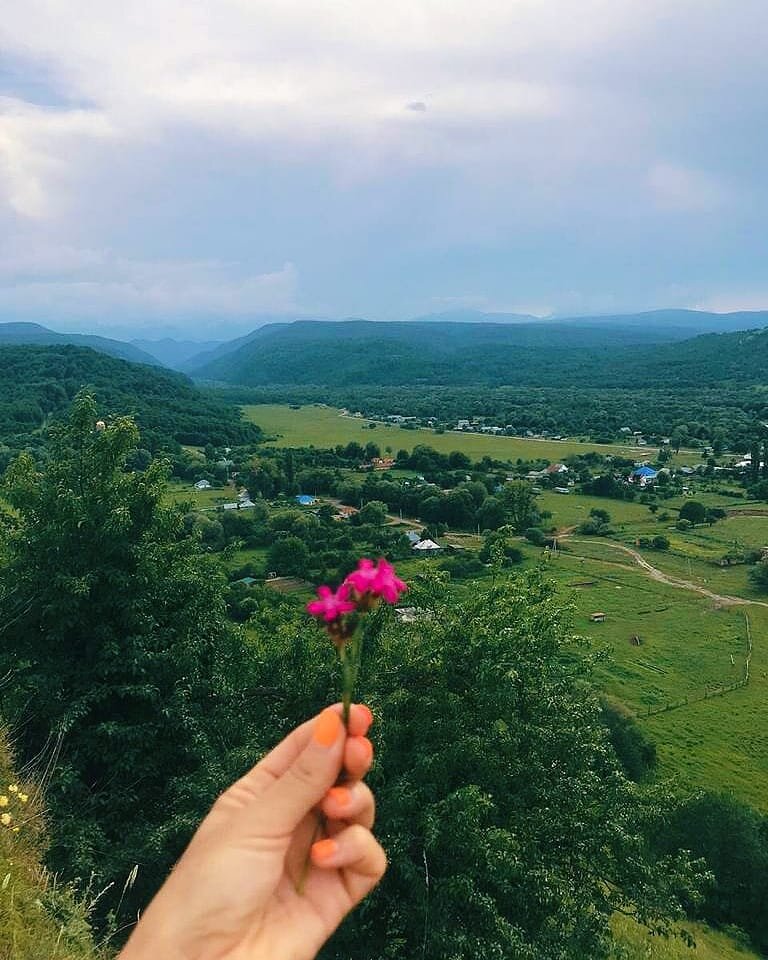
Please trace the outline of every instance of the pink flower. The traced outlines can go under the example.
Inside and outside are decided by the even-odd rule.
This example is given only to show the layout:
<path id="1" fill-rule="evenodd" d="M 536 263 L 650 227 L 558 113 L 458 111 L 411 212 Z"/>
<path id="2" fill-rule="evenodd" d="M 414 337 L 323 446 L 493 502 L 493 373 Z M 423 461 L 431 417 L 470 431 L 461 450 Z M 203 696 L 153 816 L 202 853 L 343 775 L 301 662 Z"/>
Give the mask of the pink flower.
<path id="1" fill-rule="evenodd" d="M 358 568 L 347 576 L 345 583 L 354 589 L 358 594 L 362 595 L 369 592 L 373 592 L 373 588 L 378 576 L 378 570 L 373 561 L 367 558 L 362 558 L 358 564 Z"/>
<path id="2" fill-rule="evenodd" d="M 349 599 L 349 588 L 346 584 L 342 584 L 335 593 L 327 586 L 320 586 L 317 590 L 318 599 L 308 603 L 306 609 L 311 616 L 321 619 L 328 623 L 335 621 L 343 614 L 351 612 L 356 609 L 356 604 Z"/>
<path id="3" fill-rule="evenodd" d="M 396 576 L 394 567 L 384 559 L 380 559 L 378 563 L 377 573 L 372 592 L 378 595 L 387 603 L 392 604 L 396 603 L 402 593 L 407 590 L 407 584 Z"/>
<path id="4" fill-rule="evenodd" d="M 375 597 L 379 597 L 389 604 L 396 603 L 402 593 L 407 589 L 407 585 L 396 576 L 394 567 L 382 558 L 375 564 L 370 559 L 364 558 L 359 561 L 357 570 L 347 576 L 345 581 L 360 597 L 367 593 Z"/>

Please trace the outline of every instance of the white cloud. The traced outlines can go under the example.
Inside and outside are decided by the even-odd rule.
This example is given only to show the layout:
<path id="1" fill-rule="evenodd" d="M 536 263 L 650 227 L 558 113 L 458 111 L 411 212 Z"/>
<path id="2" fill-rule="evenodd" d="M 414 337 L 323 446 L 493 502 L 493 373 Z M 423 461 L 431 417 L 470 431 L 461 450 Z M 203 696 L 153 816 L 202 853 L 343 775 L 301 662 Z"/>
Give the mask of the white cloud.
<path id="1" fill-rule="evenodd" d="M 0 97 L 0 183 L 4 183 L 7 202 L 16 213 L 35 219 L 43 217 L 50 213 L 52 200 L 46 188 L 67 172 L 66 161 L 73 148 L 78 149 L 84 140 L 108 138 L 114 136 L 114 129 L 103 112 L 78 109 L 45 109 L 14 98 Z"/>
<path id="2" fill-rule="evenodd" d="M 259 313 L 295 311 L 298 276 L 294 265 L 290 262 L 271 272 L 253 273 L 245 264 L 222 261 L 147 261 L 121 257 L 106 251 L 49 245 L 40 247 L 30 246 L 4 257 L 0 248 L 0 298 L 6 311 L 16 315 L 43 316 L 48 312 L 59 317 L 87 318 L 91 326 L 103 321 L 109 324 L 115 315 L 166 318 L 170 316 L 245 316 Z"/>
<path id="3" fill-rule="evenodd" d="M 704 310 L 719 313 L 724 313 L 748 311 L 768 311 L 768 290 L 747 292 L 719 293 L 710 295 L 702 299 L 695 305 L 694 309 Z"/>
<path id="4" fill-rule="evenodd" d="M 721 208 L 728 200 L 729 192 L 724 185 L 705 172 L 673 163 L 659 162 L 652 166 L 648 174 L 648 183 L 657 204 L 661 209 L 680 212 L 710 212 Z"/>
<path id="5" fill-rule="evenodd" d="M 191 5 L 181 0 L 100 0 L 30 0 L 9 6 L 0 25 L 0 42 L 9 52 L 44 62 L 60 93 L 91 109 L 29 110 L 4 118 L 0 139 L 6 167 L 6 200 L 21 214 L 38 217 L 49 211 L 52 171 L 66 162 L 76 167 L 79 160 L 64 149 L 65 138 L 119 135 L 127 145 L 167 134 L 170 125 L 183 124 L 276 147 L 322 150 L 348 169 L 351 151 L 358 151 L 357 174 L 362 164 L 378 175 L 385 167 L 377 160 L 460 165 L 474 146 L 473 137 L 495 131 L 501 136 L 485 150 L 498 160 L 501 145 L 509 139 L 519 153 L 523 139 L 515 127 L 559 116 L 566 127 L 590 109 L 591 91 L 573 86 L 562 67 L 566 55 L 574 65 L 587 62 L 614 37 L 625 35 L 637 21 L 646 21 L 663 0 L 584 0 L 576 6 L 569 0 L 488 0 L 480 5 L 461 0 L 446 5 L 438 0 L 359 0 L 354 4 L 321 0 L 207 0 Z"/>

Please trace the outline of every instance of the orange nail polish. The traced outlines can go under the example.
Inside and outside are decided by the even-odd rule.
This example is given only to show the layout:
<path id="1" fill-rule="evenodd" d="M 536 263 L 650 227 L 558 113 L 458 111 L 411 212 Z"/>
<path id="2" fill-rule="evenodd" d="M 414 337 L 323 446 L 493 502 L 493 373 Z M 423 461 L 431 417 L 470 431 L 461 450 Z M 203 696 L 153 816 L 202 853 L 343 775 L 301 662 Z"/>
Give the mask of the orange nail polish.
<path id="1" fill-rule="evenodd" d="M 358 709 L 364 713 L 365 717 L 365 733 L 373 723 L 374 719 L 372 712 L 367 706 L 363 704 L 359 704 Z"/>
<path id="2" fill-rule="evenodd" d="M 312 845 L 311 850 L 312 857 L 315 861 L 323 863 L 335 855 L 338 849 L 338 845 L 335 840 L 328 838 L 316 842 Z"/>
<path id="3" fill-rule="evenodd" d="M 366 762 L 369 763 L 373 760 L 373 747 L 371 742 L 368 738 L 361 736 L 356 736 L 358 737 L 351 738 L 354 742 L 359 743 L 366 755 Z"/>
<path id="4" fill-rule="evenodd" d="M 321 713 L 316 722 L 313 732 L 313 739 L 320 745 L 327 748 L 332 746 L 336 741 L 342 725 L 342 722 L 338 714 L 335 710 L 328 708 Z"/>
<path id="5" fill-rule="evenodd" d="M 332 799 L 339 807 L 345 808 L 350 805 L 352 797 L 350 792 L 346 787 L 340 786 L 332 787 L 328 792 L 328 797 Z"/>

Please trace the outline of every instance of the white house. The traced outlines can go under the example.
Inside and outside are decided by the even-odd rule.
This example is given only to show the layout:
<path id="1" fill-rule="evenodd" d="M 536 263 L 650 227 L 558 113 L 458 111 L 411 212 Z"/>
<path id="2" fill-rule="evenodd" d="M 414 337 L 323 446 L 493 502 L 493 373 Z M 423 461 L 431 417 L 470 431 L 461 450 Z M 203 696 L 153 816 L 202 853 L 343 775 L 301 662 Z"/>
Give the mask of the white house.
<path id="1" fill-rule="evenodd" d="M 201 479 L 194 484 L 195 489 L 200 490 L 206 490 L 211 489 L 212 485 L 207 479 Z"/>
<path id="2" fill-rule="evenodd" d="M 423 554 L 431 554 L 439 551 L 443 548 L 431 539 L 424 539 L 413 545 L 413 550 Z"/>

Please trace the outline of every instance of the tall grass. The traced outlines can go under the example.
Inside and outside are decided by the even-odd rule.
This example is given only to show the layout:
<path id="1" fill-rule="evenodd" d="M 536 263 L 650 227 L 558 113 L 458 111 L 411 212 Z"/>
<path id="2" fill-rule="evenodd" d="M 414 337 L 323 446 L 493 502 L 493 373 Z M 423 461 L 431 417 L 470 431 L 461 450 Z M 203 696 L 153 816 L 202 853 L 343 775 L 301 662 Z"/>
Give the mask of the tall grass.
<path id="1" fill-rule="evenodd" d="M 15 779 L 6 733 L 0 730 L 0 960 L 106 960 L 106 954 L 95 947 L 89 922 L 88 894 L 79 895 L 72 887 L 58 882 L 41 864 L 45 841 L 41 801 L 33 787 Z"/>

